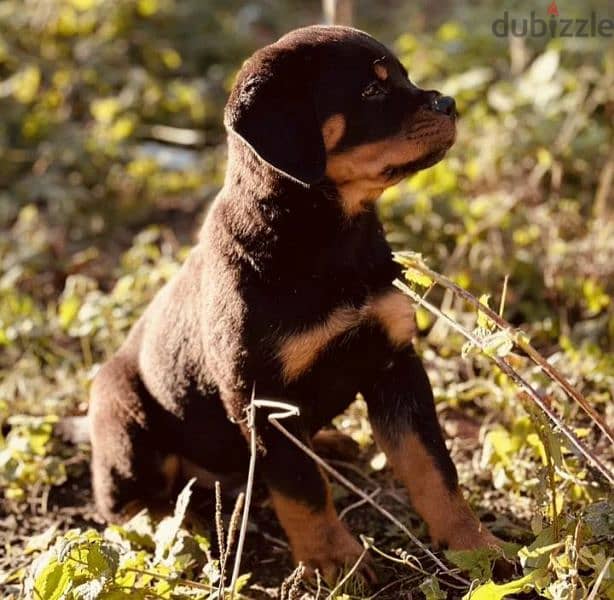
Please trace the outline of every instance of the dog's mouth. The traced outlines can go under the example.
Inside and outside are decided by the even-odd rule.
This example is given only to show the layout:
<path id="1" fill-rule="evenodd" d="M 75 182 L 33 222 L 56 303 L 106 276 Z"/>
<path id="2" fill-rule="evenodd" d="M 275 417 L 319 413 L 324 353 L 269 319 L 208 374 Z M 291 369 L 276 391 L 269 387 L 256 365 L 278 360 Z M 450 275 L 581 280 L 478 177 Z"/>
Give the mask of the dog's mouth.
<path id="1" fill-rule="evenodd" d="M 399 180 L 410 175 L 434 165 L 440 161 L 445 155 L 450 146 L 437 149 L 430 152 L 418 159 L 399 165 L 392 165 L 384 169 L 383 174 L 389 180 Z"/>

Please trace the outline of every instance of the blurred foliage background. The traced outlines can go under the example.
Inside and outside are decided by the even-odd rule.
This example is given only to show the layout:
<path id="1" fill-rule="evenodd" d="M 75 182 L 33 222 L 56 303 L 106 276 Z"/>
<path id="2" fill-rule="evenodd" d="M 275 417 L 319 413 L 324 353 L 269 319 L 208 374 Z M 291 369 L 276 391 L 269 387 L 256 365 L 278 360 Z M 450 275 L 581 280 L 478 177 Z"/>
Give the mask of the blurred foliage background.
<path id="1" fill-rule="evenodd" d="M 321 21 L 321 6 L 317 1 L 153 0 L 5 0 L 0 3 L 0 423 L 0 479 L 6 495 L 0 514 L 26 519 L 23 506 L 50 488 L 70 478 L 70 452 L 51 436 L 56 417 L 86 411 L 88 384 L 97 366 L 112 353 L 156 290 L 175 272 L 223 178 L 225 155 L 222 109 L 237 68 L 252 51 L 295 27 Z M 536 346 L 556 364 L 612 425 L 614 417 L 614 51 L 612 38 L 495 37 L 491 25 L 506 10 L 513 16 L 528 18 L 532 10 L 546 20 L 546 2 L 411 2 L 355 2 L 355 23 L 396 50 L 416 84 L 455 95 L 461 116 L 457 144 L 442 163 L 386 191 L 379 208 L 392 245 L 421 252 L 431 265 L 477 295 L 490 293 L 498 302 L 504 277 L 510 275 L 504 317 L 530 334 Z M 476 463 L 464 448 L 456 448 L 463 482 L 484 502 L 476 469 L 484 474 L 482 484 L 525 524 L 541 514 L 548 523 L 549 490 L 543 485 L 544 452 L 539 423 L 518 398 L 516 389 L 485 362 L 460 359 L 462 341 L 420 309 L 421 349 L 427 362 L 443 420 L 455 442 L 457 408 L 480 429 L 486 448 Z M 559 510 L 572 513 L 606 497 L 603 487 L 589 483 L 585 467 L 570 455 L 558 465 Z M 518 356 L 518 365 L 610 465 L 613 449 L 551 385 Z M 611 1 L 558 2 L 559 12 L 566 18 L 612 17 Z M 470 323 L 476 316 L 462 303 L 443 293 L 438 299 L 455 318 Z M 360 406 L 338 423 L 361 440 L 366 424 Z M 9 547 L 19 549 L 21 541 L 10 538 Z M 605 575 L 614 581 L 614 566 Z"/>

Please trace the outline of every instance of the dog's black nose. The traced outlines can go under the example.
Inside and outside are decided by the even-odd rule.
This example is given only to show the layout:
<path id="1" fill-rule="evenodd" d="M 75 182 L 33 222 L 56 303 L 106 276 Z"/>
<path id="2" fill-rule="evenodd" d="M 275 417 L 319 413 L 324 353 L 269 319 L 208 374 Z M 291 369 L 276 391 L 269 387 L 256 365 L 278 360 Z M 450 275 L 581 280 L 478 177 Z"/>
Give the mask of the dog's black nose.
<path id="1" fill-rule="evenodd" d="M 447 96 L 438 96 L 431 101 L 431 108 L 436 111 L 452 116 L 456 116 L 456 106 L 454 98 Z"/>

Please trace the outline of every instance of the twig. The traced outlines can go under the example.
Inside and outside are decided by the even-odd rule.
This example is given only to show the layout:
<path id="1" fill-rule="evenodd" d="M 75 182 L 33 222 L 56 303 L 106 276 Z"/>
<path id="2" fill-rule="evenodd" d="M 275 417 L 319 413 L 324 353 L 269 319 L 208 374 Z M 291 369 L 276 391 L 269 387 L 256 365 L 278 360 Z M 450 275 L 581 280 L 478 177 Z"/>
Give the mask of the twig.
<path id="1" fill-rule="evenodd" d="M 509 279 L 509 274 L 506 274 L 504 278 L 503 287 L 500 302 L 499 311 L 498 315 L 502 318 L 503 316 L 506 299 Z"/>
<path id="2" fill-rule="evenodd" d="M 212 586 L 190 580 L 165 575 L 152 571 L 130 567 L 120 567 L 121 571 L 133 572 L 138 574 L 145 575 L 171 583 L 200 590 L 211 591 L 214 589 Z M 70 559 L 79 563 L 73 558 Z M 85 565 L 88 566 L 88 564 L 84 562 Z"/>
<path id="3" fill-rule="evenodd" d="M 220 574 L 218 590 L 218 595 L 222 595 L 225 586 L 226 570 L 226 562 L 228 555 L 226 551 L 225 540 L 224 526 L 223 522 L 221 490 L 220 481 L 215 481 L 215 518 L 216 534 L 218 539 Z"/>
<path id="4" fill-rule="evenodd" d="M 453 572 L 424 544 L 415 536 L 408 529 L 403 523 L 387 510 L 382 507 L 367 494 L 361 490 L 332 467 L 312 450 L 283 426 L 278 420 L 291 416 L 297 416 L 299 412 L 298 408 L 289 404 L 266 400 L 255 400 L 254 405 L 259 408 L 264 407 L 279 408 L 282 412 L 268 414 L 268 421 L 320 466 L 342 484 L 364 500 L 405 533 L 410 540 L 432 559 L 439 568 L 447 575 L 466 585 L 470 584 L 467 580 Z"/>
<path id="5" fill-rule="evenodd" d="M 363 560 L 369 550 L 369 546 L 365 544 L 363 551 L 356 561 L 352 567 L 330 592 L 326 600 L 330 600 L 336 597 L 335 595 L 343 586 L 354 574 Z"/>
<path id="6" fill-rule="evenodd" d="M 433 575 L 424 569 L 417 558 L 404 552 L 404 556 L 400 557 L 393 556 L 381 550 L 371 542 L 367 540 L 363 537 L 363 543 L 367 543 L 369 548 L 373 549 L 376 553 L 390 561 L 406 566 L 415 571 L 423 575 L 430 577 Z M 446 585 L 456 589 L 467 589 L 465 588 L 461 588 L 446 581 Z M 411 558 L 415 560 L 417 564 L 408 559 Z"/>
<path id="7" fill-rule="evenodd" d="M 513 369 L 505 358 L 487 354 L 492 361 L 520 387 L 524 389 L 528 395 L 550 419 L 578 452 L 585 457 L 590 464 L 612 485 L 614 485 L 614 476 L 604 464 L 589 450 L 584 446 L 576 436 L 547 405 L 535 389 L 519 374 Z M 417 303 L 448 323 L 453 328 L 467 338 L 477 347 L 484 350 L 484 342 L 434 305 L 427 301 L 403 282 L 396 280 L 394 285 L 409 296 Z M 500 320 L 496 313 L 491 311 L 486 313 L 486 307 L 466 292 L 478 306 L 490 319 L 492 315 Z"/>
<path id="8" fill-rule="evenodd" d="M 340 511 L 338 516 L 341 521 L 349 512 L 365 504 L 367 500 L 361 499 L 344 508 L 342 511 Z M 377 487 L 376 489 L 369 493 L 369 498 L 375 498 L 381 492 L 381 488 Z"/>
<path id="9" fill-rule="evenodd" d="M 608 571 L 610 565 L 614 559 L 613 557 L 609 557 L 605 563 L 594 584 L 589 596 L 588 596 L 587 600 L 595 600 L 598 591 L 603 579 Z"/>
<path id="10" fill-rule="evenodd" d="M 434 281 L 453 292 L 477 308 L 502 330 L 510 333 L 515 344 L 554 381 L 576 402 L 597 425 L 613 445 L 614 443 L 614 434 L 602 418 L 587 401 L 582 394 L 575 389 L 554 366 L 545 359 L 529 342 L 524 335 L 518 335 L 510 324 L 489 307 L 482 303 L 470 293 L 446 277 L 434 271 L 418 260 L 407 254 L 398 253 L 399 261 L 402 265 L 408 266 L 421 272 L 429 277 Z M 610 483 L 614 481 L 609 478 Z"/>
<path id="11" fill-rule="evenodd" d="M 253 384 L 251 398 L 248 416 L 248 427 L 250 431 L 250 460 L 248 470 L 248 475 L 246 487 L 243 512 L 240 531 L 236 550 L 235 561 L 231 580 L 230 593 L 231 600 L 234 600 L 236 583 L 238 579 L 240 571 L 242 553 L 248 524 L 249 512 L 251 502 L 256 463 L 257 449 L 257 440 L 255 420 L 255 407 L 254 403 L 255 395 L 255 383 Z"/>

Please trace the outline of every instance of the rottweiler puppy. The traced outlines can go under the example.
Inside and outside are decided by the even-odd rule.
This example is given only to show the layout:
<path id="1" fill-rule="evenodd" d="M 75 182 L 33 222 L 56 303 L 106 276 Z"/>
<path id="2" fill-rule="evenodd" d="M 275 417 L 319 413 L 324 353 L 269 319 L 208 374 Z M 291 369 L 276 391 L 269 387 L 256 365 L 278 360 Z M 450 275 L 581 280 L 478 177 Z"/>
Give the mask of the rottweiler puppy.
<path id="1" fill-rule="evenodd" d="M 376 439 L 408 492 L 414 508 L 427 522 L 433 542 L 460 550 L 497 544 L 497 540 L 482 526 L 463 498 L 436 416 L 431 388 L 420 359 L 413 350 L 414 317 L 410 301 L 391 285 L 401 270 L 393 260 L 373 203 L 385 188 L 439 161 L 455 141 L 455 100 L 413 85 L 400 61 L 373 37 L 352 28 L 315 26 L 294 31 L 255 53 L 241 68 L 224 113 L 228 137 L 228 161 L 224 185 L 208 212 L 198 242 L 176 276 L 158 293 L 115 356 L 101 368 L 93 383 L 90 407 L 93 483 L 98 510 L 109 521 L 119 520 L 141 507 L 167 500 L 178 478 L 197 474 L 204 483 L 246 471 L 248 457 L 246 412 L 254 384 L 258 397 L 282 399 L 299 407 L 301 415 L 285 420 L 283 425 L 307 443 L 362 392 Z M 326 477 L 315 463 L 267 421 L 266 409 L 257 411 L 257 432 L 262 446 L 257 463 L 269 490 L 274 509 L 289 539 L 295 559 L 329 576 L 361 555 L 361 546 L 337 517 Z"/>

